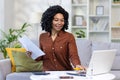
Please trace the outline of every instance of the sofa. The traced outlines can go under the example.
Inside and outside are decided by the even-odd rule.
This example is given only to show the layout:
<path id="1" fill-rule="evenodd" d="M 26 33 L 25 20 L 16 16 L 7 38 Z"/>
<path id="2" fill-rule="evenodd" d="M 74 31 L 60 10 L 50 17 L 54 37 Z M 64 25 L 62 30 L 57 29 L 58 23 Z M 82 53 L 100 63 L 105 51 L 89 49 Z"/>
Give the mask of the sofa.
<path id="1" fill-rule="evenodd" d="M 120 43 L 116 43 L 102 42 L 98 42 L 85 39 L 76 39 L 77 46 L 79 55 L 81 62 L 82 65 L 87 66 L 89 65 L 89 62 L 91 58 L 92 52 L 94 50 L 104 50 L 113 49 L 117 49 L 117 53 L 115 58 L 113 64 L 111 71 L 111 73 L 112 73 L 116 76 L 115 80 L 120 80 L 120 63 L 119 65 L 120 57 Z M 13 72 L 12 74 L 11 69 L 11 64 L 10 59 L 3 59 L 1 60 L 0 61 L 0 80 L 30 80 L 30 75 L 32 75 L 32 72 L 20 72 L 16 73 L 18 72 Z"/>

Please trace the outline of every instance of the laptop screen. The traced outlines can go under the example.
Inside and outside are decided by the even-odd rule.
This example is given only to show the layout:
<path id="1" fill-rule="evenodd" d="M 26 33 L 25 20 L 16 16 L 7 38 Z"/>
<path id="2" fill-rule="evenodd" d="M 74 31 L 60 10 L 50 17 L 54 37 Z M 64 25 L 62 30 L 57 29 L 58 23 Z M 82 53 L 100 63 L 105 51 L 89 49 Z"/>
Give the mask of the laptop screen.
<path id="1" fill-rule="evenodd" d="M 116 53 L 116 49 L 111 49 L 113 50 L 99 50 L 93 51 L 91 59 L 87 70 L 87 74 L 90 75 L 95 75 L 100 74 L 107 73 L 111 70 L 112 66 Z"/>

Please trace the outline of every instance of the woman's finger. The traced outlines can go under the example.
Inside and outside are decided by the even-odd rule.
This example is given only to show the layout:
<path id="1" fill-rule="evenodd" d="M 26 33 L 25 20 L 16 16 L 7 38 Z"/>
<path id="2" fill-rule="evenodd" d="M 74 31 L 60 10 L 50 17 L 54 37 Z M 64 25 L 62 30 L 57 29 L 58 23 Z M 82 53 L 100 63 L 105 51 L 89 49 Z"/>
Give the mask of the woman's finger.
<path id="1" fill-rule="evenodd" d="M 26 55 L 29 57 L 31 57 L 32 53 L 31 51 L 26 51 Z"/>

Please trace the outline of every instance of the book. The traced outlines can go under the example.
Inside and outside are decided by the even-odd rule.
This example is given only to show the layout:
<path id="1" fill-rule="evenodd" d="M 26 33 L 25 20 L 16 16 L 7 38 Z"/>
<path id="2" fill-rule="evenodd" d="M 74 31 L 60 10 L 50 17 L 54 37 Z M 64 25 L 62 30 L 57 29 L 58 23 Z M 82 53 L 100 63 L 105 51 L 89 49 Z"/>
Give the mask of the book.
<path id="1" fill-rule="evenodd" d="M 18 40 L 23 46 L 27 51 L 31 51 L 32 52 L 31 57 L 31 58 L 35 60 L 36 59 L 41 56 L 45 55 L 45 53 L 38 47 L 26 36 L 24 36 L 18 39 Z"/>

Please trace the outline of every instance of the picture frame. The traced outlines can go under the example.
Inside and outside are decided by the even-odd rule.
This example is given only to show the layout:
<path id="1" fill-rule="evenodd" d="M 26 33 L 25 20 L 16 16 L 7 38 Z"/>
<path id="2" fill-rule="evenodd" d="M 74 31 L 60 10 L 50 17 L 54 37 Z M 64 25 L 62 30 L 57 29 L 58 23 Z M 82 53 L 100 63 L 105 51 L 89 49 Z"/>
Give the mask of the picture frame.
<path id="1" fill-rule="evenodd" d="M 103 15 L 104 13 L 104 6 L 96 6 L 96 15 Z"/>
<path id="2" fill-rule="evenodd" d="M 75 26 L 82 26 L 83 22 L 83 16 L 79 15 L 75 15 L 74 20 L 75 18 L 74 22 L 75 20 Z"/>

